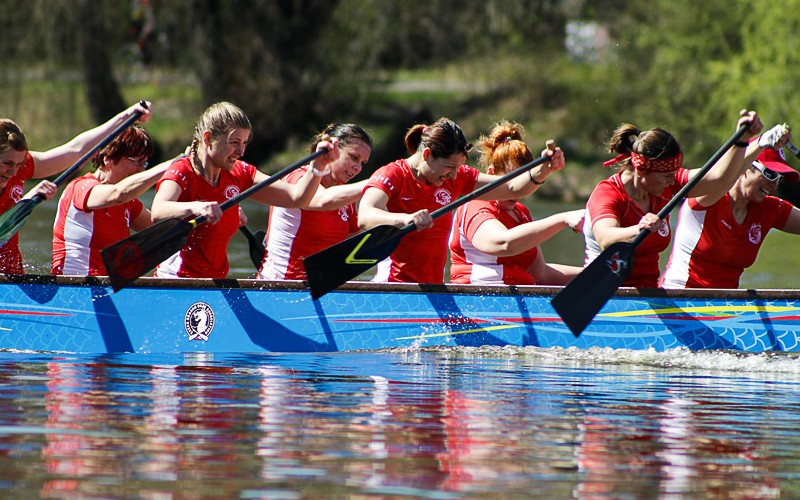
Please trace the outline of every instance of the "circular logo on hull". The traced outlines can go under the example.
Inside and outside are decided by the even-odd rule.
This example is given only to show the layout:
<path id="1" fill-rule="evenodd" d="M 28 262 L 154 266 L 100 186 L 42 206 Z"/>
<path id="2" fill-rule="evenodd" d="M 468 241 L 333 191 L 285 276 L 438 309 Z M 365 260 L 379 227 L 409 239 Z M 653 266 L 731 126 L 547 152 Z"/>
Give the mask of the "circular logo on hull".
<path id="1" fill-rule="evenodd" d="M 212 308 L 207 304 L 203 302 L 198 302 L 189 307 L 185 315 L 184 323 L 187 334 L 190 341 L 198 340 L 207 341 L 214 326 L 215 317 Z"/>

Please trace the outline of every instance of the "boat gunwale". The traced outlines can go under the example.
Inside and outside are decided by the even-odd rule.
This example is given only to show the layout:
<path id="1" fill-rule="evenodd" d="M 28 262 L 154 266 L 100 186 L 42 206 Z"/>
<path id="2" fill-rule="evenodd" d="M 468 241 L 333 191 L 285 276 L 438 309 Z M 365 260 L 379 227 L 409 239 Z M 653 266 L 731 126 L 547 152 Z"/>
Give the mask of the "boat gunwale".
<path id="1" fill-rule="evenodd" d="M 381 283 L 350 281 L 336 289 L 343 292 L 370 293 L 432 293 L 478 295 L 548 296 L 557 294 L 562 288 L 554 286 L 524 285 L 517 286 L 511 285 L 427 284 L 393 283 Z M 800 289 L 673 289 L 620 287 L 616 293 L 615 297 L 652 298 L 708 298 L 741 300 L 752 299 L 800 299 Z M 249 279 L 232 279 L 178 278 L 172 279 L 149 277 L 142 277 L 133 282 L 128 288 L 242 289 L 249 290 L 299 291 L 308 290 L 307 283 L 303 281 L 276 281 Z M 26 274 L 24 275 L 0 275 L 0 284 L 76 286 L 87 286 L 112 287 L 108 277 L 63 276 Z"/>

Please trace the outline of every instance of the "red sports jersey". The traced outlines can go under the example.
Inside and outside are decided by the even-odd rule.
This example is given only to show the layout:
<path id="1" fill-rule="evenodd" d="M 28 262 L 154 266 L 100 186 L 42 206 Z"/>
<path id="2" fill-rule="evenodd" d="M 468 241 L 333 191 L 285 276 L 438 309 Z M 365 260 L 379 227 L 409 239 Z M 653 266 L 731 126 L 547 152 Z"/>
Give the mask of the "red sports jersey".
<path id="1" fill-rule="evenodd" d="M 108 274 L 102 260 L 101 250 L 108 246 L 130 236 L 130 224 L 142 213 L 143 205 L 138 199 L 131 200 L 123 204 L 107 208 L 92 210 L 86 207 L 91 190 L 101 183 L 93 174 L 87 174 L 70 182 L 63 192 L 59 202 L 54 227 L 53 242 L 52 275 L 104 276 Z"/>
<path id="2" fill-rule="evenodd" d="M 534 280 L 528 270 L 538 254 L 538 246 L 514 256 L 497 257 L 481 252 L 473 246 L 472 241 L 476 232 L 482 223 L 491 219 L 499 220 L 508 230 L 533 220 L 529 211 L 522 203 L 516 203 L 513 209 L 519 220 L 515 218 L 505 210 L 499 208 L 496 201 L 474 200 L 457 209 L 450 237 L 450 281 L 454 283 L 526 285 L 534 284 Z"/>
<path id="3" fill-rule="evenodd" d="M 229 270 L 227 251 L 228 243 L 239 227 L 239 216 L 237 206 L 233 206 L 223 212 L 223 218 L 215 224 L 204 223 L 192 231 L 186 244 L 181 250 L 160 264 L 155 271 L 157 277 L 225 278 Z M 213 186 L 203 177 L 195 173 L 192 167 L 190 158 L 186 157 L 174 162 L 157 184 L 157 189 L 167 180 L 175 182 L 181 187 L 181 193 L 177 201 L 214 201 L 222 203 L 232 198 L 254 185 L 256 167 L 237 159 L 231 171 L 221 170 L 217 186 Z"/>
<path id="4" fill-rule="evenodd" d="M 611 177 L 598 183 L 587 202 L 585 222 L 583 230 L 586 244 L 586 253 L 585 266 L 594 260 L 602 251 L 597 242 L 592 231 L 593 224 L 599 220 L 606 218 L 616 219 L 622 227 L 636 226 L 645 214 L 628 195 L 622 182 L 620 172 Z M 657 287 L 660 274 L 659 255 L 669 246 L 671 235 L 668 215 L 662 222 L 659 230 L 652 233 L 635 249 L 633 267 L 623 285 L 633 287 Z M 651 204 L 649 212 L 658 213 L 669 201 L 689 180 L 689 171 L 682 168 L 675 172 L 675 183 L 667 188 L 658 196 L 650 195 Z"/>
<path id="5" fill-rule="evenodd" d="M 316 210 L 291 209 L 271 206 L 268 225 L 266 253 L 258 277 L 262 279 L 283 280 L 305 280 L 307 277 L 303 263 L 304 258 L 346 239 L 349 235 L 358 231 L 357 217 L 355 203 L 333 210 L 322 211 Z M 283 180 L 294 185 L 306 174 L 307 166 L 288 174 Z"/>
<path id="6" fill-rule="evenodd" d="M 422 209 L 427 209 L 431 212 L 446 205 L 474 189 L 480 172 L 476 169 L 466 165 L 460 165 L 455 179 L 448 179 L 439 186 L 434 186 L 417 180 L 407 162 L 403 158 L 380 168 L 370 178 L 365 189 L 374 188 L 382 190 L 390 197 L 386 207 L 389 212 L 406 213 L 414 213 Z M 433 226 L 421 231 L 414 231 L 404 236 L 388 261 L 380 263 L 375 280 L 382 281 L 439 284 L 443 283 L 448 250 L 447 241 L 453 217 L 451 212 L 435 220 Z"/>
<path id="7" fill-rule="evenodd" d="M 773 196 L 768 196 L 760 203 L 749 203 L 747 216 L 741 225 L 733 216 L 731 196 L 727 194 L 710 207 L 703 207 L 694 199 L 688 199 L 681 207 L 675 233 L 675 239 L 669 261 L 660 284 L 665 288 L 738 288 L 740 278 L 744 270 L 752 265 L 767 233 L 774 227 L 780 229 L 784 227 L 792 211 L 792 204 Z"/>
<path id="8" fill-rule="evenodd" d="M 26 156 L 25 164 L 20 168 L 14 176 L 9 179 L 5 187 L 0 194 L 0 213 L 4 213 L 17 203 L 24 196 L 24 182 L 33 177 L 34 171 L 34 161 L 29 152 Z M 0 273 L 7 274 L 24 274 L 24 270 L 22 256 L 19 247 L 19 232 L 8 241 L 4 245 L 0 246 Z"/>

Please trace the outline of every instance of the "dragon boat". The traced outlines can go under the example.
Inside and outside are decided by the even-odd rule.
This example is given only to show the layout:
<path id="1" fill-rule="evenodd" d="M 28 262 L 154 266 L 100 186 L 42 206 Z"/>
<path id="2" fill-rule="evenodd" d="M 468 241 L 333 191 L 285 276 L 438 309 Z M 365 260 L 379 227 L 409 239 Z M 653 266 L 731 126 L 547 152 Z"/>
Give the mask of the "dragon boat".
<path id="1" fill-rule="evenodd" d="M 572 334 L 549 303 L 560 287 L 384 284 L 352 281 L 314 301 L 303 282 L 278 281 L 141 278 L 115 294 L 107 278 L 26 275 L 0 277 L 0 349 L 72 353 L 289 352 L 324 352 L 441 346 L 528 346 L 574 348 L 606 348 L 660 351 L 680 347 L 696 350 L 734 350 L 750 352 L 800 352 L 800 290 L 701 290 L 619 289 L 579 337 Z"/>

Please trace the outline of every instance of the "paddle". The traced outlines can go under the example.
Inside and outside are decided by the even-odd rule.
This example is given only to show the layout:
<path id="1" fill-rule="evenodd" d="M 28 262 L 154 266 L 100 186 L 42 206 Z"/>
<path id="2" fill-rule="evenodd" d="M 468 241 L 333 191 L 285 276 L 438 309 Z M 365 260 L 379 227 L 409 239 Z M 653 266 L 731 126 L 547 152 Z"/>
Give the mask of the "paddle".
<path id="1" fill-rule="evenodd" d="M 28 219 L 35 207 L 46 199 L 42 194 L 36 194 L 35 196 L 21 200 L 0 216 L 0 246 L 4 245 L 18 232 Z M 107 145 L 122 132 L 141 117 L 141 113 L 136 113 L 114 130 L 86 153 L 78 160 L 65 170 L 53 181 L 56 186 L 60 186 L 65 181 L 90 158 Z M 146 103 L 142 100 L 139 104 L 146 108 Z"/>
<path id="2" fill-rule="evenodd" d="M 101 253 L 114 291 L 120 290 L 177 252 L 185 245 L 192 230 L 206 221 L 206 216 L 199 216 L 189 220 L 178 218 L 166 219 L 105 248 Z M 295 170 L 307 164 L 320 155 L 328 152 L 323 148 L 286 167 L 270 177 L 220 204 L 220 208 L 224 211 Z"/>
<path id="3" fill-rule="evenodd" d="M 800 159 L 800 149 L 792 143 L 788 142 L 785 147 L 789 149 L 796 157 Z"/>
<path id="4" fill-rule="evenodd" d="M 417 228 L 412 222 L 400 229 L 390 225 L 379 225 L 350 237 L 339 243 L 306 257 L 304 262 L 312 297 L 315 300 L 368 270 L 391 254 L 398 245 L 402 237 Z M 516 177 L 543 163 L 550 161 L 551 156 L 544 156 L 526 164 L 482 187 L 431 213 L 431 217 L 435 219 L 452 211 L 472 200 L 477 198 Z M 554 149 L 553 141 L 548 141 L 548 147 Z"/>
<path id="5" fill-rule="evenodd" d="M 250 257 L 256 269 L 260 269 L 261 264 L 265 253 L 264 240 L 266 233 L 263 231 L 258 231 L 254 233 L 246 226 L 242 226 L 238 229 L 244 234 L 248 241 L 249 251 Z"/>
<path id="6" fill-rule="evenodd" d="M 618 242 L 610 245 L 578 275 L 573 279 L 551 300 L 551 305 L 577 338 L 624 281 L 632 268 L 635 248 L 643 242 L 651 231 L 644 229 L 630 242 Z M 663 220 L 683 199 L 687 194 L 706 174 L 734 143 L 738 141 L 747 130 L 750 124 L 743 126 L 731 137 L 722 146 L 706 163 L 700 170 L 656 215 Z"/>

